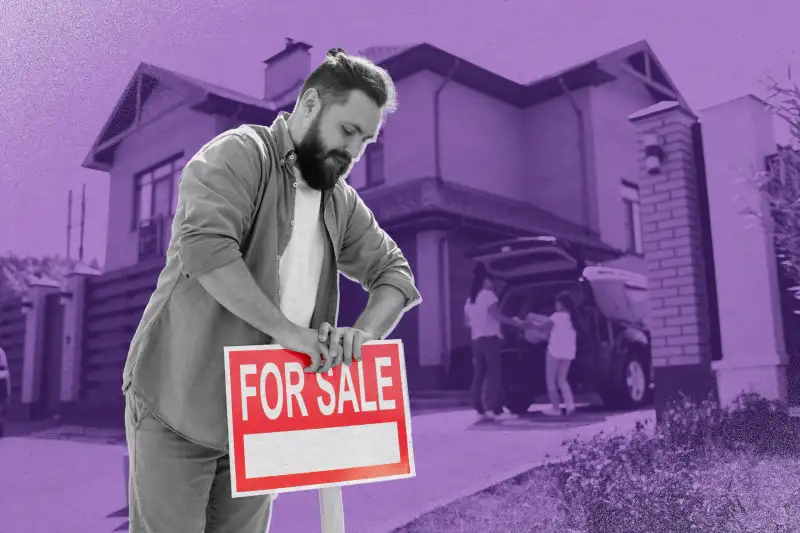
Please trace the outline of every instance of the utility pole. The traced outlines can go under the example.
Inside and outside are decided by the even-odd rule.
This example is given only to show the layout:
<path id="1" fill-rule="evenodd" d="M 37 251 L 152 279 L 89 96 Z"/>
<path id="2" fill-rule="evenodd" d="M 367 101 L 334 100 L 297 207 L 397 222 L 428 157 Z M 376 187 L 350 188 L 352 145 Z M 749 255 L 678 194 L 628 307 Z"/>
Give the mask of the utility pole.
<path id="1" fill-rule="evenodd" d="M 84 256 L 84 241 L 85 225 L 86 203 L 86 186 L 84 182 L 82 189 L 81 211 L 80 232 L 79 256 L 79 260 L 82 264 Z"/>
<path id="2" fill-rule="evenodd" d="M 69 261 L 71 258 L 71 234 L 72 228 L 71 224 L 72 214 L 72 190 L 69 190 L 68 197 L 68 209 L 67 232 L 67 260 Z"/>

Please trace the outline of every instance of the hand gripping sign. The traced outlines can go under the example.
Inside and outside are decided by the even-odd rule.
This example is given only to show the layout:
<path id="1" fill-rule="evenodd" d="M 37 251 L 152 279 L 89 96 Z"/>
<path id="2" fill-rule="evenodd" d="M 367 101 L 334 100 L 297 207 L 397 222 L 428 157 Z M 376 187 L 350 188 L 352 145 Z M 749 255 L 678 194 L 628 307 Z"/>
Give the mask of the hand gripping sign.
<path id="1" fill-rule="evenodd" d="M 225 357 L 229 442 L 233 497 L 304 490 L 407 478 L 415 476 L 405 365 L 401 340 L 365 342 L 362 349 L 362 360 L 349 366 L 341 365 L 325 373 L 305 373 L 302 369 L 311 363 L 308 356 L 275 346 L 225 347 Z M 321 491 L 323 515 L 341 503 L 340 494 Z"/>

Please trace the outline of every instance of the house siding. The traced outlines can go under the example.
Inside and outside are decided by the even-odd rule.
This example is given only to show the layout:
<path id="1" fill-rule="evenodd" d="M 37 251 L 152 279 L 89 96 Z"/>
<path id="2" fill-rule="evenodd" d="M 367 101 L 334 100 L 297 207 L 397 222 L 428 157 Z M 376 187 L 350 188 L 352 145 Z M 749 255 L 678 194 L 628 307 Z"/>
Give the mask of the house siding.
<path id="1" fill-rule="evenodd" d="M 605 242 L 620 249 L 626 249 L 628 243 L 625 225 L 625 213 L 621 190 L 622 179 L 635 183 L 639 183 L 638 150 L 640 141 L 635 127 L 627 118 L 630 114 L 656 103 L 640 82 L 625 76 L 613 82 L 592 89 L 592 121 L 594 126 L 595 170 L 597 177 L 597 191 L 596 204 L 598 209 L 599 233 Z M 644 272 L 645 266 L 643 258 L 627 258 L 625 267 Z"/>
<path id="2" fill-rule="evenodd" d="M 587 216 L 583 213 L 578 121 L 572 103 L 565 95 L 523 110 L 452 81 L 441 92 L 441 167 L 444 180 L 517 200 L 521 199 L 580 225 L 588 220 L 588 226 L 613 246 L 624 247 L 625 233 L 620 186 L 621 179 L 636 176 L 636 134 L 626 115 L 653 102 L 640 83 L 625 78 L 599 87 L 574 91 L 572 95 L 583 114 L 588 165 L 589 207 Z M 161 87 L 147 103 L 142 115 L 151 121 L 120 145 L 111 175 L 109 235 L 107 249 L 107 270 L 111 271 L 137 264 L 138 234 L 130 228 L 133 205 L 133 177 L 139 170 L 182 151 L 189 157 L 215 135 L 240 124 L 230 119 L 208 116 L 175 106 L 180 103 L 181 93 Z M 445 78 L 427 70 L 398 81 L 399 109 L 388 118 L 383 130 L 385 184 L 392 185 L 436 174 L 434 131 L 434 94 Z M 349 182 L 360 190 L 366 183 L 366 163 L 363 156 L 350 172 Z M 639 269 L 641 258 L 627 258 L 624 266 Z"/>
<path id="3" fill-rule="evenodd" d="M 113 271 L 138 264 L 138 232 L 131 228 L 134 204 L 134 176 L 142 170 L 183 151 L 188 159 L 193 155 L 217 133 L 217 124 L 213 117 L 193 111 L 186 107 L 175 109 L 161 116 L 157 116 L 157 109 L 167 109 L 179 101 L 175 94 L 161 97 L 157 92 L 145 106 L 144 113 L 155 118 L 122 142 L 117 149 L 114 166 L 110 172 L 108 233 L 105 271 Z M 148 107 L 152 102 L 153 108 Z"/>
<path id="4" fill-rule="evenodd" d="M 524 162 L 526 169 L 525 178 L 526 186 L 522 198 L 565 219 L 578 224 L 585 224 L 596 231 L 595 206 L 590 206 L 588 219 L 583 215 L 580 143 L 578 118 L 571 102 L 565 96 L 543 102 L 523 111 L 524 133 L 524 143 L 522 150 L 526 155 Z M 589 174 L 589 197 L 594 199 L 591 106 L 591 96 L 588 90 L 579 90 L 571 93 L 584 117 L 584 131 Z"/>

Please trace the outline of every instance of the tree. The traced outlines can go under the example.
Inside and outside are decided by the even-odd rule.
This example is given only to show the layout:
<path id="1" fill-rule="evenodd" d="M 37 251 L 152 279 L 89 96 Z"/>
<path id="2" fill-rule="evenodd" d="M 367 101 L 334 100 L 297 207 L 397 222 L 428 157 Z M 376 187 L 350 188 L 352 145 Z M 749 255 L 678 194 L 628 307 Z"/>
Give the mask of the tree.
<path id="1" fill-rule="evenodd" d="M 27 296 L 33 281 L 37 278 L 45 276 L 65 284 L 67 275 L 78 262 L 73 259 L 69 259 L 58 256 L 32 257 L 22 257 L 9 253 L 0 257 L 0 301 Z M 91 263 L 90 267 L 100 270 L 98 262 L 95 258 Z"/>
<path id="2" fill-rule="evenodd" d="M 788 145 L 779 147 L 776 153 L 770 159 L 766 170 L 756 174 L 757 185 L 764 194 L 768 208 L 760 213 L 763 217 L 764 211 L 771 212 L 771 222 L 769 226 L 774 237 L 779 261 L 795 284 L 800 284 L 800 90 L 796 84 L 792 83 L 790 75 L 788 82 L 781 83 L 769 79 L 767 105 L 769 110 L 789 126 L 791 140 Z"/>

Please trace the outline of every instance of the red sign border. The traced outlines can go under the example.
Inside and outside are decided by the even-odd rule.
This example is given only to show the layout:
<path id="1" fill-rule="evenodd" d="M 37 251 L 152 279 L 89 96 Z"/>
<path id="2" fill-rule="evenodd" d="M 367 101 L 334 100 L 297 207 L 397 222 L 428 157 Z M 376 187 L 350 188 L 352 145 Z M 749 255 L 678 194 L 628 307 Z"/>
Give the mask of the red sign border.
<path id="1" fill-rule="evenodd" d="M 412 478 L 416 476 L 411 430 L 411 419 L 404 349 L 401 339 L 370 341 L 363 346 L 396 345 L 399 359 L 402 391 L 404 404 L 405 434 L 406 454 L 403 453 L 401 441 L 401 457 L 407 455 L 409 466 L 407 473 L 402 463 L 364 467 L 356 467 L 331 471 L 297 474 L 288 477 L 292 477 L 314 475 L 320 477 L 336 476 L 344 479 L 337 481 L 294 486 L 268 490 L 244 491 L 237 490 L 236 461 L 234 441 L 231 393 L 230 352 L 255 351 L 280 351 L 287 350 L 278 344 L 267 345 L 229 346 L 224 347 L 224 361 L 228 434 L 228 446 L 232 493 L 233 498 L 261 495 L 297 492 L 332 487 L 338 487 Z M 365 478 L 352 478 L 361 472 L 373 471 L 380 468 L 386 474 Z"/>

